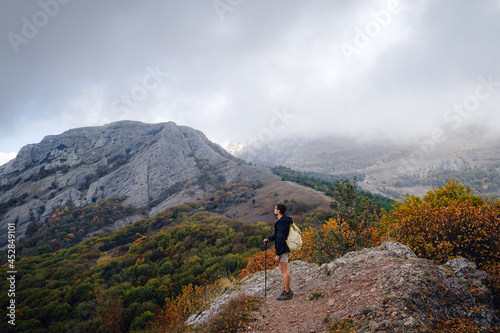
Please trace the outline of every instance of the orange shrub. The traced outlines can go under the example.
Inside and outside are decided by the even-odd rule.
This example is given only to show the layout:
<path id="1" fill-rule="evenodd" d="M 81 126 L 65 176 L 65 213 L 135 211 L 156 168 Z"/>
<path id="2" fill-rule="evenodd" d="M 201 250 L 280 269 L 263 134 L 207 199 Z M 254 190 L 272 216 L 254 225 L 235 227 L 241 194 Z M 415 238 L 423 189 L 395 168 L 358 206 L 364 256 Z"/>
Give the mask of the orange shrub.
<path id="1" fill-rule="evenodd" d="M 341 223 L 338 219 L 331 218 L 323 224 L 320 229 L 310 228 L 306 230 L 302 233 L 303 246 L 301 250 L 295 253 L 296 257 L 302 260 L 318 263 L 322 263 L 334 260 L 347 252 L 353 251 L 365 247 L 380 245 L 381 238 L 377 229 L 372 226 L 366 226 L 363 228 L 353 228 L 351 224 L 345 222 Z"/>
<path id="2" fill-rule="evenodd" d="M 267 268 L 268 270 L 276 268 L 279 264 L 274 261 L 274 257 L 276 252 L 274 248 L 267 248 L 267 254 L 263 251 L 261 251 L 249 258 L 247 264 L 246 268 L 241 271 L 240 276 L 242 278 L 257 272 L 264 270 L 266 266 L 266 255 L 267 257 Z"/>
<path id="3" fill-rule="evenodd" d="M 155 315 L 155 321 L 149 324 L 149 330 L 156 332 L 180 332 L 184 331 L 186 327 L 185 323 L 189 316 L 200 309 L 211 300 L 220 294 L 224 287 L 224 283 L 222 279 L 212 284 L 203 286 L 194 286 L 190 284 L 182 287 L 182 291 L 180 295 L 173 299 L 166 297 L 163 311 Z"/>
<path id="4" fill-rule="evenodd" d="M 417 197 L 411 196 L 396 206 L 389 218 L 393 227 L 395 228 L 396 240 L 407 245 L 418 255 L 441 263 L 455 257 L 464 257 L 474 262 L 482 269 L 500 262 L 500 207 L 497 203 L 488 201 L 472 195 L 470 188 L 466 188 L 452 180 L 442 188 L 429 192 L 421 199 Z"/>
<path id="5" fill-rule="evenodd" d="M 454 318 L 448 321 L 438 320 L 433 322 L 434 327 L 433 332 L 438 333 L 462 333 L 467 332 L 490 333 L 494 333 L 498 332 L 497 328 L 490 328 L 480 329 L 476 326 L 472 320 L 465 318 Z"/>

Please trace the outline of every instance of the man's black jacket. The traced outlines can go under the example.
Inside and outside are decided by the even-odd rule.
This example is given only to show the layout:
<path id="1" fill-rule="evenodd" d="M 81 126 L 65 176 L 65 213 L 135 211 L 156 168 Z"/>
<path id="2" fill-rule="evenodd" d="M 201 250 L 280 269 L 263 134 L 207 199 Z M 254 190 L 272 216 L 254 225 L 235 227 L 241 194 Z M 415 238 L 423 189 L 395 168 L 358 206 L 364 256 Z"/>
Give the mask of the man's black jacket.
<path id="1" fill-rule="evenodd" d="M 294 222 L 289 216 L 283 215 L 275 224 L 275 233 L 268 238 L 269 241 L 275 241 L 276 255 L 280 255 L 290 251 L 286 243 L 286 240 L 288 236 L 291 224 Z"/>

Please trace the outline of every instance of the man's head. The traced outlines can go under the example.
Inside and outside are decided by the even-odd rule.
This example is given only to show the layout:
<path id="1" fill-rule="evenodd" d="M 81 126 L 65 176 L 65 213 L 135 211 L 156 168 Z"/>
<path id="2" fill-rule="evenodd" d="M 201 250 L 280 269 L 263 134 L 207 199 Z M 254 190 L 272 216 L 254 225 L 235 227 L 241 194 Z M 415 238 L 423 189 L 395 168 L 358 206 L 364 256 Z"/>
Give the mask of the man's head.
<path id="1" fill-rule="evenodd" d="M 275 215 L 278 215 L 278 213 L 281 215 L 285 215 L 286 210 L 286 206 L 284 204 L 278 203 L 275 207 Z"/>

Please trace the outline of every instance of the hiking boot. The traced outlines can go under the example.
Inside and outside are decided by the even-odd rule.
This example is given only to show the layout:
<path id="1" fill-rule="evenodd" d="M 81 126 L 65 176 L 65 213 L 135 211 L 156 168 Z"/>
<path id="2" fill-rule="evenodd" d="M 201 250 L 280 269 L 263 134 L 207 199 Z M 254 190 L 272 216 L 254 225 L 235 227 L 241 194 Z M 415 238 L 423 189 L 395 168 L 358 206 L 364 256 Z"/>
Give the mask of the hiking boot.
<path id="1" fill-rule="evenodd" d="M 277 297 L 277 300 L 282 301 L 288 300 L 292 299 L 293 295 L 293 293 L 290 289 L 290 292 L 286 292 L 284 289 L 283 291 L 279 297 Z"/>
<path id="2" fill-rule="evenodd" d="M 285 295 L 287 293 L 285 289 L 283 289 L 282 293 L 279 295 L 281 296 Z M 293 293 L 291 289 L 290 290 L 291 295 L 293 295 Z"/>

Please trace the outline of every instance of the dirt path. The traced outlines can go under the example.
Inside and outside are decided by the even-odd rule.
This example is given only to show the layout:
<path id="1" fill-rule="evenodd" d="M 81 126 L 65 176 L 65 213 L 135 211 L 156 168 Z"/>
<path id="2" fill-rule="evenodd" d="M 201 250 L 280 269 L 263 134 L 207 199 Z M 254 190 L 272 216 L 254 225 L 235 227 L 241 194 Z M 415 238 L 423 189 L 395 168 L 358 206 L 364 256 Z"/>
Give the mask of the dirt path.
<path id="1" fill-rule="evenodd" d="M 303 332 L 316 333 L 329 331 L 329 324 L 327 323 L 329 316 L 327 310 L 328 295 L 333 291 L 326 291 L 327 285 L 321 281 L 310 288 L 305 287 L 297 290 L 293 290 L 294 296 L 292 300 L 284 301 L 277 301 L 276 298 L 279 294 L 268 294 L 260 311 L 254 314 L 256 320 L 250 324 L 245 332 L 271 332 L 296 333 Z M 314 300 L 310 300 L 311 294 L 316 293 L 323 293 L 324 297 L 320 297 Z"/>

